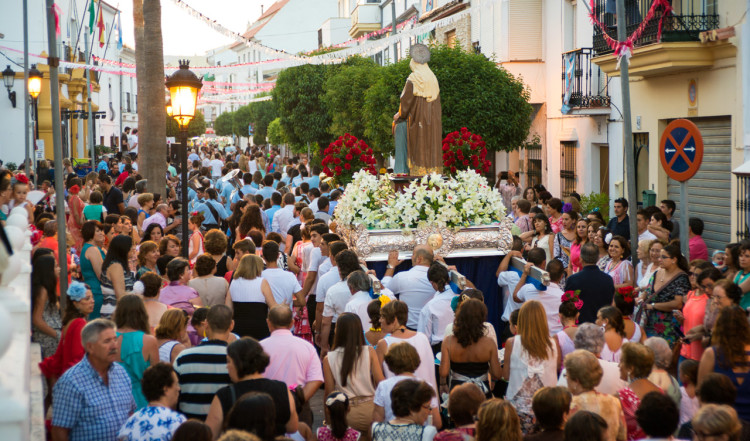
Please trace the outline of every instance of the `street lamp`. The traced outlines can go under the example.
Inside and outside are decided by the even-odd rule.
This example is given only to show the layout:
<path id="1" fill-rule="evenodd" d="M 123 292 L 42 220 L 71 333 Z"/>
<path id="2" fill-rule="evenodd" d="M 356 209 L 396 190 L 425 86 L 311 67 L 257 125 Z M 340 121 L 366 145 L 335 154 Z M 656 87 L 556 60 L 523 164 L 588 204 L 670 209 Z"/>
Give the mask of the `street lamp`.
<path id="1" fill-rule="evenodd" d="M 34 142 L 35 152 L 37 147 L 37 139 L 39 139 L 38 120 L 38 112 L 37 99 L 41 92 L 43 74 L 36 68 L 36 64 L 32 64 L 31 68 L 28 72 L 28 90 L 32 100 L 34 118 L 35 138 Z"/>
<path id="2" fill-rule="evenodd" d="M 184 257 L 188 258 L 188 208 L 187 197 L 188 191 L 187 168 L 187 132 L 188 126 L 195 114 L 198 94 L 202 86 L 202 81 L 189 68 L 189 60 L 180 60 L 178 70 L 166 79 L 166 86 L 170 94 L 170 104 L 167 108 L 167 113 L 178 122 L 182 146 L 180 150 L 181 186 L 182 252 Z"/>
<path id="3" fill-rule="evenodd" d="M 6 69 L 2 72 L 4 84 L 8 91 L 8 97 L 12 103 L 12 107 L 15 108 L 16 106 L 16 92 L 11 90 L 13 87 L 15 79 L 15 72 L 11 69 L 10 65 L 7 65 Z"/>

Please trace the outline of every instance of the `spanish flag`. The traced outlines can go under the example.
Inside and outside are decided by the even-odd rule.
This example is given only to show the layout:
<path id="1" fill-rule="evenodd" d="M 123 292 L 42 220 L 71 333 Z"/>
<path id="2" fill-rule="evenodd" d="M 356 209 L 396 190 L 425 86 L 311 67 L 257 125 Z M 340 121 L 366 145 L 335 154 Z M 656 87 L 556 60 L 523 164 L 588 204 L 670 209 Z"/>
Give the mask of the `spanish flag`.
<path id="1" fill-rule="evenodd" d="M 105 32 L 105 24 L 103 20 L 103 17 L 101 5 L 100 5 L 98 9 L 99 9 L 97 22 L 97 27 L 99 30 L 99 44 L 100 48 L 104 46 L 106 41 Z"/>

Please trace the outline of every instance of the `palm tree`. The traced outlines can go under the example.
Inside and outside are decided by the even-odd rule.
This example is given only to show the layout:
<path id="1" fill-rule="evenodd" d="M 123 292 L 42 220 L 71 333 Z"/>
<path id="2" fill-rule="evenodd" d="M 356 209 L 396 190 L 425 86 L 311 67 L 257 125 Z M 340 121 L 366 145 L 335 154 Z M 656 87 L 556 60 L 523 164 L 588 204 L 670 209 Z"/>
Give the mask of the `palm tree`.
<path id="1" fill-rule="evenodd" d="M 133 0 L 134 33 L 135 39 L 136 72 L 138 91 L 139 164 L 141 173 L 148 181 L 148 188 L 150 192 L 165 194 L 166 150 L 166 139 L 165 78 L 163 64 L 163 44 L 161 26 L 161 11 L 160 0 Z"/>

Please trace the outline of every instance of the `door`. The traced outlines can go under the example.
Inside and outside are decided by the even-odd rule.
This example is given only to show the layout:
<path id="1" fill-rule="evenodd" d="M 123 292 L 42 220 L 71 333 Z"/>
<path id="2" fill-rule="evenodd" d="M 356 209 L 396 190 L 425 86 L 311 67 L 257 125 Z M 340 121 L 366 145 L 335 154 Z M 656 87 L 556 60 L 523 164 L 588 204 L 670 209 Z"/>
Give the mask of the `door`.
<path id="1" fill-rule="evenodd" d="M 604 145 L 599 147 L 599 180 L 600 183 L 599 192 L 605 194 L 609 195 L 609 149 L 608 145 Z"/>

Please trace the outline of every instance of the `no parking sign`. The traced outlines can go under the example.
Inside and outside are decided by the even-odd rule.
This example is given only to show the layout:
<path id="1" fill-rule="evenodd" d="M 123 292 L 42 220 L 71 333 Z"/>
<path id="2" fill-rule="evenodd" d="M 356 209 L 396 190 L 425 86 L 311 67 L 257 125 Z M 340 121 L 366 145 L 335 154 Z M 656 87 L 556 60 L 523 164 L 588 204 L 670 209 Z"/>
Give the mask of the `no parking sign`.
<path id="1" fill-rule="evenodd" d="M 686 119 L 677 119 L 668 124 L 661 137 L 659 153 L 662 166 L 670 178 L 682 182 L 692 178 L 700 167 L 703 156 L 703 140 L 699 129 L 693 122 Z"/>

